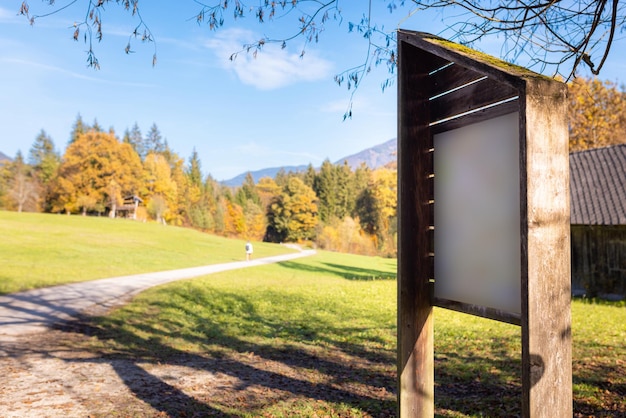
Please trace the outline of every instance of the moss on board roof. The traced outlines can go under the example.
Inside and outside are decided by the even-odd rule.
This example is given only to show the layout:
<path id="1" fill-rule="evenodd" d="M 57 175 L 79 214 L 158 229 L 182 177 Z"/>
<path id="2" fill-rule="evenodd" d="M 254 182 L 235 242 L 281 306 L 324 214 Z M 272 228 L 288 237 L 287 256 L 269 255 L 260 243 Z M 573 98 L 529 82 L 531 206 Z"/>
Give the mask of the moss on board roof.
<path id="1" fill-rule="evenodd" d="M 445 39 L 434 35 L 422 32 L 402 31 L 407 34 L 413 34 L 426 41 L 444 48 L 461 54 L 467 57 L 488 65 L 505 72 L 520 77 L 540 79 L 555 81 L 555 79 L 532 71 L 524 67 L 514 64 L 508 62 L 496 57 L 454 42 Z"/>

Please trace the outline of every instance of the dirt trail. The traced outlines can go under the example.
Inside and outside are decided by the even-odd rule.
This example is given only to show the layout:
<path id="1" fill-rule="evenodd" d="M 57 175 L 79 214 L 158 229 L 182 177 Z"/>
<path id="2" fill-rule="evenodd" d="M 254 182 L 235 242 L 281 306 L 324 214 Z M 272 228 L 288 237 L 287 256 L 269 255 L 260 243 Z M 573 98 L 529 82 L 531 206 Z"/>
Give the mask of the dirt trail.
<path id="1" fill-rule="evenodd" d="M 261 355 L 231 351 L 222 356 L 191 355 L 187 358 L 141 360 L 128 355 L 109 352 L 103 353 L 93 348 L 97 330 L 91 329 L 89 315 L 102 314 L 112 307 L 120 305 L 145 288 L 175 280 L 203 275 L 235 268 L 250 267 L 310 255 L 315 251 L 303 251 L 296 254 L 213 266 L 123 277 L 62 286 L 0 297 L 0 417 L 95 417 L 230 416 L 222 411 L 238 404 L 250 406 L 271 403 L 293 396 L 294 388 L 301 386 L 296 392 L 302 397 L 319 396 L 317 386 L 302 380 L 301 371 L 298 365 Z M 339 396 L 371 396 L 372 389 L 367 387 L 345 390 L 337 385 Z M 343 364 L 354 362 L 354 368 L 365 360 L 345 357 L 338 352 L 339 358 L 326 360 Z M 382 393 L 381 400 L 391 395 Z M 328 389 L 321 388 L 327 398 Z M 220 408 L 211 407 L 218 402 Z M 271 390 L 266 389 L 272 380 Z"/>
<path id="2" fill-rule="evenodd" d="M 125 303 L 138 293 L 150 287 L 174 281 L 207 275 L 224 271 L 258 266 L 313 255 L 316 251 L 308 250 L 288 254 L 245 261 L 218 264 L 182 269 L 125 276 L 44 288 L 2 296 L 0 296 L 0 342 L 8 336 L 22 335 L 43 331 L 55 323 L 69 320 L 85 313 L 94 314 L 102 314 L 112 308 Z"/>

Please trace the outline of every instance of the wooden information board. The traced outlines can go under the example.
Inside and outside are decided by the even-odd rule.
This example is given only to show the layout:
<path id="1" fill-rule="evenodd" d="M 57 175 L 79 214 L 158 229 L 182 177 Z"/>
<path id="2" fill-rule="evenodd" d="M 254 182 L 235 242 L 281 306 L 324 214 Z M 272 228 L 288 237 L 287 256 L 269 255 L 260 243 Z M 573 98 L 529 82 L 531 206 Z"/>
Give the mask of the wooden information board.
<path id="1" fill-rule="evenodd" d="M 398 30 L 399 83 L 398 108 L 398 211 L 399 215 L 398 260 L 398 339 L 399 415 L 403 417 L 426 417 L 434 415 L 433 305 L 520 325 L 522 337 L 522 411 L 524 417 L 572 417 L 570 300 L 569 187 L 568 133 L 566 119 L 566 88 L 564 84 L 434 36 L 418 32 Z"/>

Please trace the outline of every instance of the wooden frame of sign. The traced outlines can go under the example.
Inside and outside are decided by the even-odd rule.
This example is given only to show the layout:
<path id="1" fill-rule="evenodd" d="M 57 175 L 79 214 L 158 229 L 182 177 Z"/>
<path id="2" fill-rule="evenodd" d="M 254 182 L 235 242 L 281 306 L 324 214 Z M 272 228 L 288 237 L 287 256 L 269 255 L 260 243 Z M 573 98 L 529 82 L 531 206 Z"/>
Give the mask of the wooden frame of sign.
<path id="1" fill-rule="evenodd" d="M 569 182 L 568 133 L 566 119 L 566 88 L 564 84 L 434 36 L 418 32 L 398 30 L 398 212 L 399 216 L 398 287 L 398 343 L 399 417 L 426 417 L 434 415 L 433 305 L 520 325 L 522 333 L 522 413 L 524 417 L 572 417 L 572 397 L 570 305 Z M 482 219 L 483 226 L 464 228 L 467 218 L 455 223 L 458 212 L 445 209 L 454 206 L 479 207 L 482 201 L 487 201 L 488 216 L 471 215 Z M 500 229 L 505 229 L 504 244 L 488 245 Z M 505 261 L 494 267 L 486 257 L 492 250 Z M 501 154 L 507 156 L 484 171 L 482 166 Z M 481 187 L 482 180 L 503 177 L 503 182 Z M 492 188 L 506 194 L 502 206 L 491 192 Z M 456 229 L 463 229 L 461 245 L 445 246 L 456 241 Z M 468 162 L 463 157 L 475 153 L 477 160 Z M 468 259 L 466 264 L 450 267 L 459 259 Z M 457 144 L 472 144 L 468 151 Z M 486 224 L 491 219 L 503 228 Z M 473 200 L 468 191 L 481 197 Z M 482 235 L 472 242 L 472 234 Z M 466 251 L 472 251 L 472 257 L 465 257 Z M 437 207 L 438 198 L 445 203 Z"/>

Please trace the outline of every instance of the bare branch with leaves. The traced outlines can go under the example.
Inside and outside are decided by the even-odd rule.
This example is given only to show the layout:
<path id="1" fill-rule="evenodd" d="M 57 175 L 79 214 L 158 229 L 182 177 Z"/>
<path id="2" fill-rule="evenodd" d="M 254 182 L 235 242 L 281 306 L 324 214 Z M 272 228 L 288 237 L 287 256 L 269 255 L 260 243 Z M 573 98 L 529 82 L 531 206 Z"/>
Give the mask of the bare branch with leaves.
<path id="1" fill-rule="evenodd" d="M 475 47 L 487 39 L 502 39 L 501 57 L 509 61 L 522 64 L 538 71 L 570 80 L 585 66 L 595 75 L 600 73 L 620 32 L 626 28 L 626 5 L 618 0 L 526 0 L 384 0 L 390 12 L 396 12 L 400 7 L 410 8 L 401 24 L 411 19 L 418 19 L 424 10 L 437 11 L 445 28 L 438 34 L 458 43 Z M 299 56 L 304 57 L 308 45 L 318 42 L 328 22 L 342 23 L 341 0 L 262 0 L 249 5 L 241 0 L 192 0 L 200 9 L 189 19 L 208 26 L 210 30 L 216 30 L 247 16 L 253 16 L 258 22 L 269 24 L 277 19 L 293 19 L 295 25 L 292 34 L 275 38 L 268 36 L 244 45 L 230 56 L 233 61 L 240 53 L 250 53 L 255 57 L 267 44 L 274 43 L 286 48 L 288 43 L 297 39 L 305 40 Z M 112 4 L 121 6 L 138 19 L 137 25 L 131 33 L 124 52 L 132 53 L 131 42 L 135 39 L 154 44 L 153 66 L 156 64 L 156 46 L 153 35 L 140 13 L 139 0 L 70 0 L 61 7 L 52 0 L 43 0 L 53 9 L 50 13 L 34 15 L 27 1 L 22 2 L 19 12 L 32 24 L 37 20 L 78 4 L 85 6 L 86 16 L 73 25 L 73 37 L 76 41 L 83 30 L 83 39 L 88 45 L 88 66 L 98 69 L 99 65 L 92 43 L 93 38 L 101 41 L 103 37 L 102 25 L 106 6 Z M 363 19 L 358 23 L 348 22 L 348 31 L 360 34 L 367 44 L 367 52 L 362 64 L 346 70 L 336 75 L 335 82 L 354 92 L 374 65 L 386 65 L 391 76 L 382 83 L 383 89 L 391 85 L 396 64 L 395 41 L 395 28 L 388 29 L 376 23 L 377 19 L 372 14 L 372 0 L 364 5 Z M 343 117 L 351 117 L 351 106 Z M 141 3 L 145 7 L 150 7 L 151 3 Z"/>
<path id="2" fill-rule="evenodd" d="M 21 5 L 18 14 L 26 17 L 31 25 L 35 24 L 36 20 L 56 14 L 79 3 L 85 3 L 85 17 L 74 22 L 72 36 L 75 41 L 78 41 L 81 33 L 81 28 L 84 31 L 83 36 L 83 41 L 88 45 L 87 56 L 87 66 L 94 69 L 100 69 L 100 65 L 95 53 L 93 43 L 94 38 L 100 43 L 103 38 L 103 16 L 106 11 L 106 6 L 112 3 L 116 5 L 121 6 L 139 20 L 136 26 L 129 36 L 129 40 L 124 50 L 128 54 L 132 52 L 131 47 L 132 40 L 139 39 L 143 42 L 150 42 L 154 44 L 153 65 L 156 65 L 156 44 L 154 38 L 150 29 L 141 16 L 139 9 L 139 0 L 72 0 L 63 6 L 56 7 L 50 12 L 43 14 L 33 14 L 27 0 L 24 0 Z M 44 0 L 50 7 L 55 7 L 57 1 L 53 0 Z"/>

